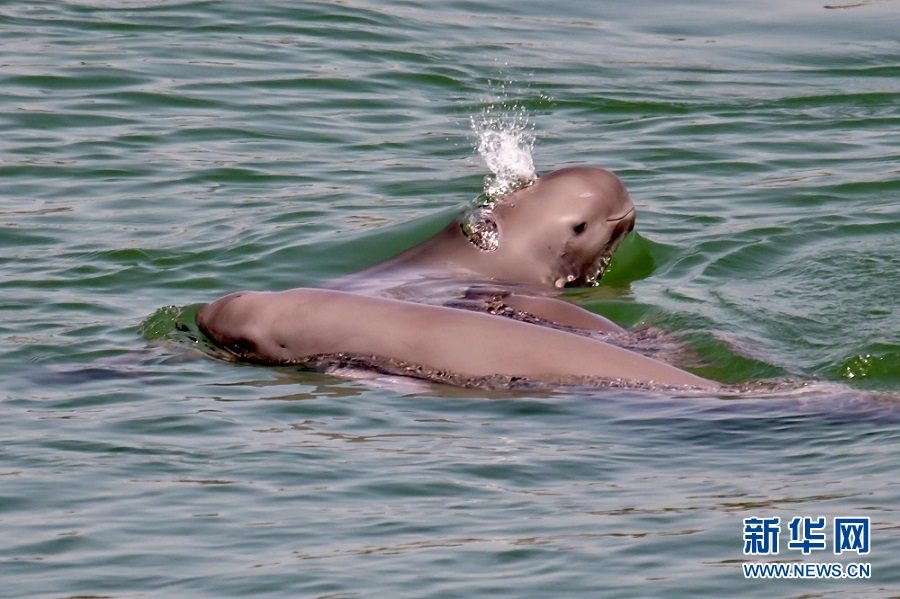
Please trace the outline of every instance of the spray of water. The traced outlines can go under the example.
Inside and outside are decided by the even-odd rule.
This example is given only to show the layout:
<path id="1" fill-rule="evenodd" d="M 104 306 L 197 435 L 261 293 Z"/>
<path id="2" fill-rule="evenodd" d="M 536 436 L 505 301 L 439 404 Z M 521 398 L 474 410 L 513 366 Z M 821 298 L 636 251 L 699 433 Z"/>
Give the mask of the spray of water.
<path id="1" fill-rule="evenodd" d="M 506 84 L 500 84 L 500 99 L 487 105 L 479 114 L 470 118 L 471 128 L 475 135 L 476 149 L 492 173 L 485 177 L 484 191 L 461 221 L 461 230 L 474 245 L 484 251 L 495 251 L 499 246 L 499 230 L 491 212 L 497 199 L 515 190 L 530 184 L 537 178 L 534 167 L 533 154 L 535 131 L 525 107 L 506 100 Z"/>
<path id="2" fill-rule="evenodd" d="M 476 138 L 476 149 L 492 173 L 485 178 L 484 196 L 490 201 L 532 182 L 536 177 L 533 160 L 533 151 L 535 139 L 534 127 L 525 108 L 521 106 L 500 101 L 489 105 L 478 115 L 470 118 L 471 126 Z"/>

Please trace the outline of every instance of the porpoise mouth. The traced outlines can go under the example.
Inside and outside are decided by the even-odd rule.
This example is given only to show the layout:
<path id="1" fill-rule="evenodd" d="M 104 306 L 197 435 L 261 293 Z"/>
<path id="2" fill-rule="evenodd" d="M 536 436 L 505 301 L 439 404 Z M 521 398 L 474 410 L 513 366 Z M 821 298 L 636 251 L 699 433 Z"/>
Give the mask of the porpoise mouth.
<path id="1" fill-rule="evenodd" d="M 588 267 L 581 269 L 581 274 L 575 274 L 571 271 L 575 268 L 568 269 L 563 268 L 564 272 L 568 270 L 568 274 L 563 275 L 556 279 L 554 285 L 559 288 L 589 287 L 593 286 L 597 286 L 602 275 L 610 263 L 612 256 L 612 251 L 606 251 L 593 262 Z"/>
<path id="2" fill-rule="evenodd" d="M 586 267 L 579 267 L 581 261 L 578 256 L 567 253 L 563 254 L 561 267 L 562 275 L 555 280 L 554 285 L 559 288 L 588 287 L 597 286 L 603 274 L 609 265 L 616 249 L 627 234 L 633 230 L 635 225 L 634 208 L 632 208 L 621 217 L 612 218 L 607 221 L 618 223 L 614 227 L 609 240 L 595 260 Z"/>

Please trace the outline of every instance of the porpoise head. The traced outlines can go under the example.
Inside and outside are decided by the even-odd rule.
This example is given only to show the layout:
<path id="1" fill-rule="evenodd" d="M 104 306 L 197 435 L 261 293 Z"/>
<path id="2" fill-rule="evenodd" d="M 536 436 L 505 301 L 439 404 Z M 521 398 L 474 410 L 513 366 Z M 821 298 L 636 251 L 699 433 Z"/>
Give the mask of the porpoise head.
<path id="1" fill-rule="evenodd" d="M 481 210 L 475 231 L 487 232 L 486 236 L 474 236 L 464 226 L 463 233 L 481 254 L 479 258 L 480 270 L 493 277 L 508 282 L 566 287 L 595 285 L 621 240 L 634 228 L 635 210 L 624 185 L 615 174 L 600 168 L 579 166 L 560 169 L 539 177 L 532 183 L 500 198 L 489 208 Z"/>

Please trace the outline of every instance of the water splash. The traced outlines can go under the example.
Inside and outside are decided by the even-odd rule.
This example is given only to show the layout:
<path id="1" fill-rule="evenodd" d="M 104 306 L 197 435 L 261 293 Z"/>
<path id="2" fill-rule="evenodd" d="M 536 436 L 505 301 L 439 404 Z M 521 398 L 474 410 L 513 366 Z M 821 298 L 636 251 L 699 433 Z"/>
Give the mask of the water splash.
<path id="1" fill-rule="evenodd" d="M 484 251 L 495 251 L 499 246 L 500 239 L 499 231 L 490 206 L 482 205 L 472 210 L 468 211 L 460 224 L 462 233 L 466 236 L 473 245 Z"/>
<path id="2" fill-rule="evenodd" d="M 526 107 L 507 99 L 506 83 L 500 83 L 498 98 L 490 103 L 477 115 L 470 117 L 470 124 L 476 139 L 476 149 L 492 173 L 485 177 L 483 193 L 478 197 L 461 222 L 461 231 L 475 246 L 484 251 L 494 251 L 500 246 L 499 231 L 493 216 L 493 206 L 499 198 L 531 183 L 537 178 L 533 161 L 533 152 L 535 140 L 535 132 Z"/>
<path id="3" fill-rule="evenodd" d="M 489 105 L 478 115 L 470 118 L 471 127 L 476 137 L 476 149 L 492 173 L 485 178 L 484 196 L 488 202 L 534 181 L 536 177 L 533 160 L 533 151 L 535 140 L 534 127 L 524 106 L 514 104 L 501 100 Z"/>

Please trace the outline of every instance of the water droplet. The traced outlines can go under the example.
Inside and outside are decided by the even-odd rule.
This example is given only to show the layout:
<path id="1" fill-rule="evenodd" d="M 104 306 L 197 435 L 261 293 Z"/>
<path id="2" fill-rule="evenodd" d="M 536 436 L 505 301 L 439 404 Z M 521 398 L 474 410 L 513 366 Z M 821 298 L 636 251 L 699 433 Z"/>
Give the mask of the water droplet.
<path id="1" fill-rule="evenodd" d="M 504 101 L 489 104 L 478 116 L 471 117 L 471 127 L 476 136 L 476 149 L 492 173 L 485 180 L 485 194 L 488 198 L 496 199 L 535 180 L 536 176 L 533 160 L 533 151 L 535 140 L 534 128 L 524 107 Z"/>

